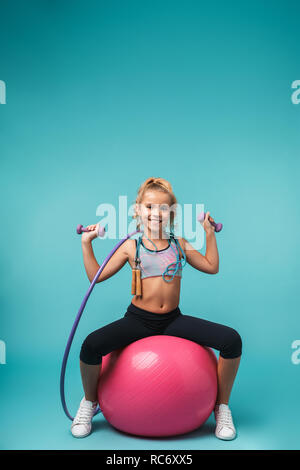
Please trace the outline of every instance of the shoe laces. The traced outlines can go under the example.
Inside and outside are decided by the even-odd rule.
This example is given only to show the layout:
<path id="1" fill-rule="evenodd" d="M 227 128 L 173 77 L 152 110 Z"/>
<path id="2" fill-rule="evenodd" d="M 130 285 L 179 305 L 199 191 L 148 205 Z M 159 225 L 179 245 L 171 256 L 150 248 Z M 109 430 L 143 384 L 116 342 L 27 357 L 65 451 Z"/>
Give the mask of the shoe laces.
<path id="1" fill-rule="evenodd" d="M 85 402 L 83 402 L 80 406 L 74 420 L 74 424 L 89 424 L 93 416 L 95 411 L 94 407 L 92 407 Z"/>
<path id="2" fill-rule="evenodd" d="M 232 415 L 230 410 L 228 407 L 227 409 L 221 408 L 223 409 L 218 409 L 216 413 L 216 418 L 218 426 L 222 426 L 229 427 L 233 429 L 234 428 L 232 419 Z"/>

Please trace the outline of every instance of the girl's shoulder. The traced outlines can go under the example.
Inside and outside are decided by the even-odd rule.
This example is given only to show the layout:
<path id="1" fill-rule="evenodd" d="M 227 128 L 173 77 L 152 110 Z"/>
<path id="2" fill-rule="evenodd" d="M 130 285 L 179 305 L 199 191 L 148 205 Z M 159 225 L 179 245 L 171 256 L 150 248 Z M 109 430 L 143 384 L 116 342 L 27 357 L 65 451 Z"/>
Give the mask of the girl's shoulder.
<path id="1" fill-rule="evenodd" d="M 123 248 L 123 249 L 127 255 L 131 256 L 135 253 L 136 249 L 136 240 L 133 238 L 129 238 L 122 244 Z"/>
<path id="2" fill-rule="evenodd" d="M 186 240 L 184 238 L 180 237 L 176 237 L 176 240 L 178 244 L 179 242 L 180 246 L 185 253 L 185 246 Z"/>

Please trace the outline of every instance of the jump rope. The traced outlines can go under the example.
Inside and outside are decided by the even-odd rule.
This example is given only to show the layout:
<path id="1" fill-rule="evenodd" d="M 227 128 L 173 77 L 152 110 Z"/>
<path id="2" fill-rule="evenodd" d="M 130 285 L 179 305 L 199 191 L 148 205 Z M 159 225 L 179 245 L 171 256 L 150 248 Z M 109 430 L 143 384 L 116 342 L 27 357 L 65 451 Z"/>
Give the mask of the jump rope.
<path id="1" fill-rule="evenodd" d="M 137 233 L 141 233 L 141 230 L 136 230 L 119 241 L 109 253 L 99 268 L 84 297 L 77 314 L 68 339 L 63 358 L 60 377 L 60 396 L 63 409 L 67 417 L 72 421 L 74 419 L 70 414 L 67 407 L 65 397 L 65 373 L 70 349 L 80 320 L 89 297 L 98 279 L 104 268 L 113 255 L 123 243 Z M 179 249 L 176 253 L 170 242 L 169 244 L 175 253 L 176 255 L 176 263 L 171 263 L 165 270 L 162 276 L 166 282 L 171 282 L 175 275 L 182 260 L 180 260 L 179 251 L 180 250 L 183 256 L 184 264 L 181 266 L 185 266 L 186 262 L 186 257 L 175 237 L 171 231 L 170 238 L 174 240 Z M 132 293 L 134 289 L 137 296 L 140 291 L 140 277 L 137 277 L 137 270 L 140 274 L 140 268 L 132 270 L 136 272 L 135 273 L 133 278 Z M 98 237 L 103 237 L 105 233 L 105 229 L 98 224 L 97 227 L 97 233 Z M 77 234 L 81 234 L 83 232 L 89 232 L 89 230 L 81 225 L 78 225 L 76 230 Z M 215 228 L 215 232 L 221 231 L 223 226 L 221 223 L 210 222 Z M 206 216 L 206 212 L 201 212 L 197 217 L 198 221 L 202 222 Z M 102 411 L 99 406 L 98 406 L 94 414 L 95 415 Z M 164 278 L 165 275 L 172 276 L 172 279 L 168 280 Z M 137 254 L 138 252 L 138 247 L 142 237 L 140 237 L 137 246 Z M 155 247 L 157 249 L 153 241 L 151 240 L 144 234 Z M 170 270 L 174 270 L 173 274 L 169 274 Z M 150 251 L 145 247 L 150 254 L 154 251 Z"/>

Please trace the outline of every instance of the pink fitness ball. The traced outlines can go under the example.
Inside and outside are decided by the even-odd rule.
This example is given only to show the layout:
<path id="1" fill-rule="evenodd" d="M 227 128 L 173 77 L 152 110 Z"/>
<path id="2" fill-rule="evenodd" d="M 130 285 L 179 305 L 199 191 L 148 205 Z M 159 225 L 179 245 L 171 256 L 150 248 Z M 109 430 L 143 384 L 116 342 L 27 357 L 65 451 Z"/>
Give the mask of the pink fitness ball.
<path id="1" fill-rule="evenodd" d="M 178 337 L 163 335 L 157 335 L 144 338 L 129 344 L 123 348 L 114 351 L 102 357 L 102 365 L 98 388 L 98 401 L 103 414 L 107 421 L 118 430 L 131 434 L 145 436 L 171 436 L 188 433 L 200 427 L 208 418 L 214 409 L 217 393 L 217 359 L 212 349 L 200 345 L 192 341 Z"/>

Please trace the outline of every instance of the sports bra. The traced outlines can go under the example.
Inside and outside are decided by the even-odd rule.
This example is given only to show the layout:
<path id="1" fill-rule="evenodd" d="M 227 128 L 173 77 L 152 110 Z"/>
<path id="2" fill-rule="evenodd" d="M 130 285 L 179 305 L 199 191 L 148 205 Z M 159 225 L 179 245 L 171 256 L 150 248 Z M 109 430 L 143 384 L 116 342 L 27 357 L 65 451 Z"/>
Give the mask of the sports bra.
<path id="1" fill-rule="evenodd" d="M 166 282 L 171 282 L 175 276 L 182 277 L 182 268 L 186 262 L 186 257 L 184 252 L 172 233 L 168 241 L 169 245 L 165 248 L 160 250 L 151 250 L 146 248 L 142 240 L 142 236 L 135 240 L 136 246 L 136 251 L 135 262 L 137 267 L 141 272 L 141 279 L 151 277 L 162 276 Z M 171 276 L 171 279 L 165 279 L 165 276 Z M 183 256 L 180 259 L 180 250 Z M 182 260 L 184 260 L 184 264 L 182 264 Z"/>

